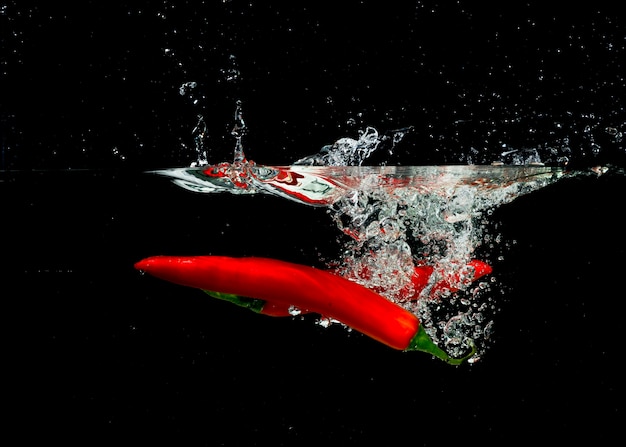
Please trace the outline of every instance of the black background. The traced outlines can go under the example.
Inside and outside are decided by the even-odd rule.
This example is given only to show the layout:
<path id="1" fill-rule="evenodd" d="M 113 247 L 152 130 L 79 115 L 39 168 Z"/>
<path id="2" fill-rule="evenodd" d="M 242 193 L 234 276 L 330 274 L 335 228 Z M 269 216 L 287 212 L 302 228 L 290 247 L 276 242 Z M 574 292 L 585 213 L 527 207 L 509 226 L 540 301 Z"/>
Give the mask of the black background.
<path id="1" fill-rule="evenodd" d="M 383 131 L 413 125 L 415 130 L 389 154 L 383 150 L 370 161 L 404 164 L 489 163 L 509 149 L 536 149 L 548 163 L 567 155 L 571 166 L 585 168 L 599 163 L 624 168 L 624 74 L 626 23 L 616 3 L 595 2 L 566 8 L 544 2 L 342 2 L 331 7 L 318 2 L 84 2 L 68 5 L 45 2 L 5 2 L 1 7 L 1 101 L 2 296 L 11 357 L 4 367 L 16 373 L 6 384 L 20 445 L 37 438 L 69 444 L 143 445 L 163 440 L 182 445 L 298 445 L 315 441 L 331 445 L 380 445 L 555 440 L 579 440 L 584 436 L 599 443 L 619 434 L 624 415 L 622 370 L 624 232 L 620 215 L 625 189 L 624 176 L 610 171 L 606 176 L 570 178 L 497 209 L 491 219 L 503 237 L 503 260 L 492 259 L 500 286 L 493 342 L 480 363 L 453 368 L 419 353 L 398 353 L 338 326 L 324 329 L 309 321 L 268 319 L 210 299 L 198 292 L 139 275 L 131 264 L 154 254 L 264 255 L 318 266 L 339 256 L 341 239 L 325 211 L 269 197 L 203 196 L 186 192 L 143 171 L 157 167 L 187 166 L 194 157 L 192 131 L 199 113 L 208 121 L 210 162 L 229 160 L 234 140 L 229 134 L 236 99 L 242 99 L 249 131 L 244 140 L 248 157 L 263 164 L 286 164 L 369 125 Z M 179 94 L 181 84 L 197 82 L 190 95 Z"/>

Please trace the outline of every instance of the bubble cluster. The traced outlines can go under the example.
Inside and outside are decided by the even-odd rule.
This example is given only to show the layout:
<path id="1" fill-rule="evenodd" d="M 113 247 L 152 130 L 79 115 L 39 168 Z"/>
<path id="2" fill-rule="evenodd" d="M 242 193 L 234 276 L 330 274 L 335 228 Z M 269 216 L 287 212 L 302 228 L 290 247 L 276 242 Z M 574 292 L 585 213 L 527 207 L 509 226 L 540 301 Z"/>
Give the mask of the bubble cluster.
<path id="1" fill-rule="evenodd" d="M 499 238 L 488 233 L 489 226 L 485 216 L 486 212 L 549 183 L 549 178 L 528 182 L 520 182 L 496 188 L 486 188 L 481 185 L 447 184 L 437 187 L 419 187 L 413 186 L 389 188 L 363 182 L 360 188 L 346 195 L 332 205 L 328 212 L 340 230 L 348 237 L 342 248 L 342 258 L 337 267 L 340 274 L 369 288 L 417 314 L 433 339 L 437 340 L 453 355 L 461 355 L 467 348 L 468 340 L 472 340 L 480 354 L 487 344 L 493 323 L 492 317 L 496 307 L 490 294 L 493 284 L 486 281 L 475 283 L 465 280 L 473 275 L 464 270 L 485 242 L 497 243 Z M 416 295 L 412 282 L 415 267 L 432 266 L 432 273 L 425 288 Z M 434 286 L 440 282 L 451 286 L 435 292 Z"/>

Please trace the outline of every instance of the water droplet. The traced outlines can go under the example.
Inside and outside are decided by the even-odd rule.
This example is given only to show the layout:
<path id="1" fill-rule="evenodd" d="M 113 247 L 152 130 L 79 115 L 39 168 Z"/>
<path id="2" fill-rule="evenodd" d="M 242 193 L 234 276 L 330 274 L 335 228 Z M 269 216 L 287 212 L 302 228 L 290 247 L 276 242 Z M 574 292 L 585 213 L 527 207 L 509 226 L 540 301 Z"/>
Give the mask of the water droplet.
<path id="1" fill-rule="evenodd" d="M 186 82 L 182 84 L 179 88 L 179 93 L 181 96 L 185 96 L 191 94 L 193 90 L 197 87 L 197 83 L 193 81 L 189 81 L 191 82 Z"/>
<path id="2" fill-rule="evenodd" d="M 329 327 L 331 323 L 330 319 L 326 318 L 321 318 L 315 322 L 320 326 L 324 328 L 328 328 Z"/>

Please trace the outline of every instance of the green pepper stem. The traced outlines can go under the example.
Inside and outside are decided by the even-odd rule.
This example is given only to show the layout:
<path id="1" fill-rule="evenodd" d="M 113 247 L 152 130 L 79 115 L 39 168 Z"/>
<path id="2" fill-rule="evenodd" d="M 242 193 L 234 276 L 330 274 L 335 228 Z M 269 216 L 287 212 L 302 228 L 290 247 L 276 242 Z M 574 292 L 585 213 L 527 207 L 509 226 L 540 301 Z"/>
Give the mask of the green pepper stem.
<path id="1" fill-rule="evenodd" d="M 418 331 L 414 337 L 413 337 L 405 351 L 419 351 L 428 353 L 452 365 L 459 365 L 474 355 L 476 351 L 476 348 L 474 344 L 471 340 L 469 342 L 471 349 L 469 353 L 460 358 L 455 358 L 450 356 L 433 342 L 429 335 L 427 334 L 422 325 L 420 325 Z"/>
<path id="2" fill-rule="evenodd" d="M 204 292 L 213 297 L 221 300 L 228 301 L 239 306 L 249 309 L 257 313 L 261 312 L 266 302 L 263 300 L 253 298 L 243 297 L 233 294 L 224 293 L 218 292 L 213 291 L 203 290 Z"/>

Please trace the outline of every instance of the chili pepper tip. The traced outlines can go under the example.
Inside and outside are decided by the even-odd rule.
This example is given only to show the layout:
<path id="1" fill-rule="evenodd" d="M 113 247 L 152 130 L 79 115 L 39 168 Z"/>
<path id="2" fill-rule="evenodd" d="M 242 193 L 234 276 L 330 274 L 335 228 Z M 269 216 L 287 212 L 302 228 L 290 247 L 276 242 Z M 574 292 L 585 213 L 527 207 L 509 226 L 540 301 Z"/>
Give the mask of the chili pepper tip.
<path id="1" fill-rule="evenodd" d="M 145 273 L 157 273 L 161 268 L 161 270 L 165 267 L 170 264 L 176 264 L 181 262 L 175 257 L 165 256 L 150 256 L 152 257 L 145 258 L 139 261 L 134 264 L 135 269 Z"/>
<path id="2" fill-rule="evenodd" d="M 153 264 L 153 262 L 151 262 L 151 258 L 147 258 L 140 261 L 139 261 L 134 264 L 135 269 L 136 269 L 143 272 L 148 272 Z"/>

